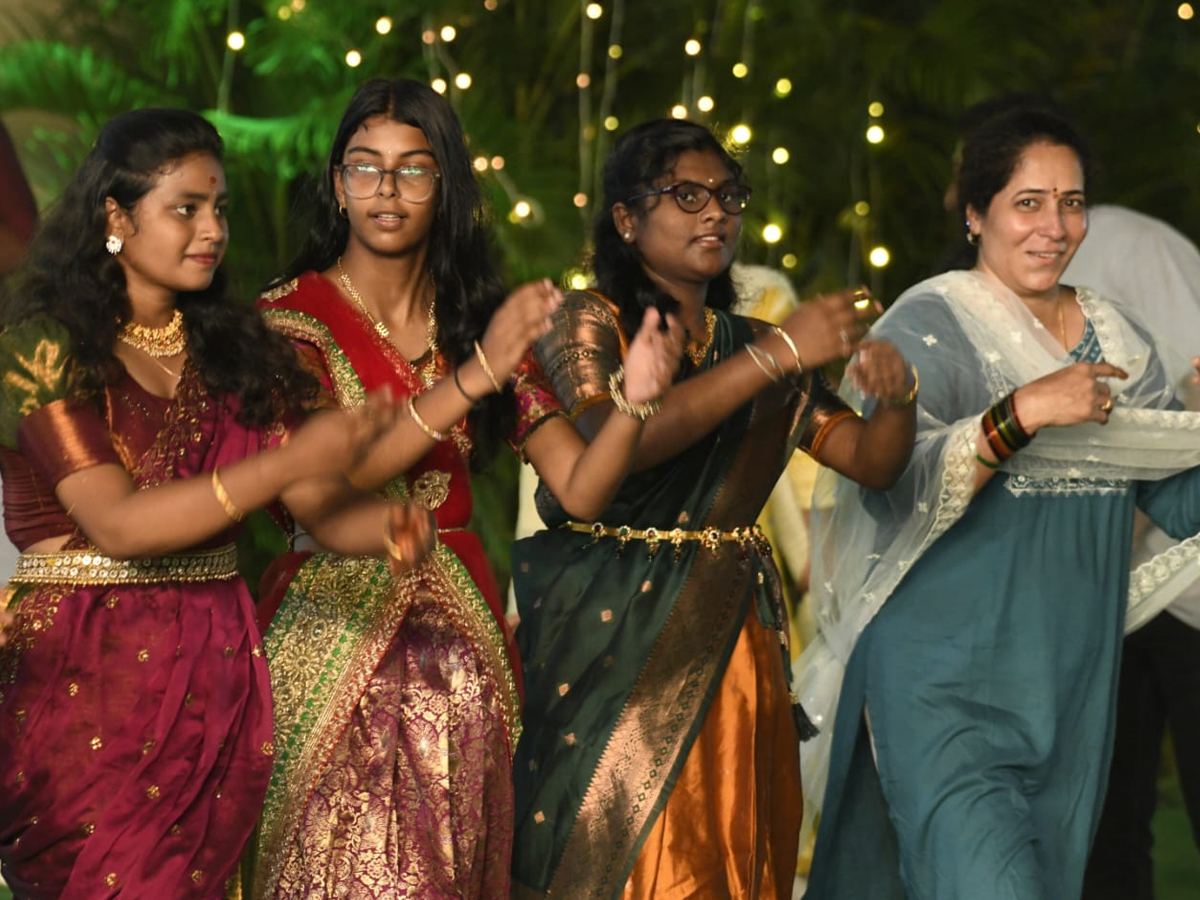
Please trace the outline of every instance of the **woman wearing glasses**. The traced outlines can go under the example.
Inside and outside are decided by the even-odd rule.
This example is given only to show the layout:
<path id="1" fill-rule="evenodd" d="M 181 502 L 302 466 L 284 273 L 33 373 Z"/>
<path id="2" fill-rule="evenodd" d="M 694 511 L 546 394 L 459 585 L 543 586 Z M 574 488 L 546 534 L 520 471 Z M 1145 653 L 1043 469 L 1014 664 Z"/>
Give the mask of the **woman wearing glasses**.
<path id="1" fill-rule="evenodd" d="M 548 282 L 525 285 L 507 299 L 489 264 L 481 196 L 457 118 L 446 100 L 419 82 L 375 80 L 359 89 L 342 117 L 319 188 L 312 230 L 298 259 L 260 299 L 269 323 L 293 339 L 332 403 L 351 404 L 364 392 L 387 384 L 407 412 L 354 473 L 355 483 L 388 496 L 410 498 L 433 510 L 440 535 L 435 551 L 395 585 L 376 563 L 319 552 L 309 556 L 264 601 L 276 610 L 265 639 L 277 705 L 276 766 L 260 829 L 253 897 L 417 897 L 508 898 L 512 831 L 511 753 L 519 733 L 519 671 L 496 584 L 478 537 L 465 530 L 471 517 L 470 469 L 503 437 L 528 458 L 561 501 L 579 517 L 592 518 L 604 507 L 627 470 L 644 422 L 632 415 L 615 416 L 588 446 L 565 417 L 528 351 L 562 297 Z M 624 392 L 631 407 L 651 403 L 669 385 L 683 349 L 679 325 L 662 331 L 655 311 L 629 347 Z"/>
<path id="2" fill-rule="evenodd" d="M 517 638 L 526 672 L 525 730 L 513 765 L 517 796 L 513 897 L 791 897 L 801 810 L 797 736 L 812 727 L 788 698 L 785 614 L 770 550 L 752 524 L 795 446 L 869 487 L 885 488 L 900 475 L 913 445 L 916 380 L 890 344 L 856 344 L 875 308 L 864 293 L 849 290 L 808 302 L 779 327 L 727 313 L 735 296 L 730 271 L 749 194 L 737 164 L 708 130 L 691 122 L 657 120 L 635 127 L 619 141 L 605 167 L 603 207 L 594 226 L 595 290 L 568 294 L 536 351 L 559 396 L 585 435 L 606 426 L 623 403 L 610 393 L 626 340 L 647 307 L 674 312 L 691 335 L 676 383 L 642 433 L 631 473 L 598 521 L 588 526 L 540 491 L 540 511 L 550 528 L 516 545 L 514 571 L 521 620 Z M 870 419 L 860 419 L 835 396 L 816 367 L 852 353 L 859 350 L 849 374 L 875 401 Z"/>

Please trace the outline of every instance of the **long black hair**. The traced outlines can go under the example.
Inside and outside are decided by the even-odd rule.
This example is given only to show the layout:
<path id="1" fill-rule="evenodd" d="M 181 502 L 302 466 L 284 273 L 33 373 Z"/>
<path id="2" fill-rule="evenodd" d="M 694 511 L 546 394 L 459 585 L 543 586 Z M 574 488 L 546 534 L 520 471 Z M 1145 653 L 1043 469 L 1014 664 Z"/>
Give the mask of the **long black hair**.
<path id="1" fill-rule="evenodd" d="M 473 355 L 473 341 L 482 337 L 492 314 L 504 300 L 506 291 L 492 264 L 488 218 L 459 119 L 447 100 L 427 85 L 410 79 L 374 79 L 363 84 L 350 100 L 339 125 L 316 191 L 312 193 L 306 232 L 300 252 L 268 286 L 278 286 L 309 270 L 323 271 L 332 266 L 344 251 L 349 237 L 349 221 L 339 213 L 334 175 L 351 137 L 366 120 L 380 115 L 422 130 L 443 175 L 438 183 L 437 204 L 428 246 L 427 265 L 436 289 L 437 343 L 452 366 L 460 365 Z M 516 416 L 512 390 L 506 386 L 503 396 L 490 395 L 475 405 L 469 417 L 474 441 L 473 461 L 477 466 L 489 458 L 502 437 L 510 432 Z"/>
<path id="2" fill-rule="evenodd" d="M 679 157 L 688 151 L 713 153 L 730 172 L 732 179 L 740 181 L 743 169 L 706 127 L 686 120 L 658 119 L 642 123 L 629 130 L 616 143 L 605 164 L 603 179 L 604 200 L 594 223 L 591 263 L 601 293 L 619 306 L 622 329 L 631 336 L 637 331 L 646 307 L 655 306 L 663 313 L 674 312 L 680 304 L 655 285 L 645 271 L 636 246 L 625 242 L 618 233 L 613 218 L 613 206 L 624 202 L 637 216 L 645 213 L 647 199 L 629 202 L 629 198 L 653 189 L 659 179 L 670 173 Z M 708 284 L 705 305 L 718 309 L 729 309 L 736 300 L 736 290 L 728 267 Z"/>
<path id="3" fill-rule="evenodd" d="M 119 378 L 124 368 L 113 352 L 117 333 L 133 316 L 124 271 L 118 260 L 104 249 L 108 225 L 105 200 L 110 197 L 136 220 L 138 203 L 156 184 L 160 176 L 189 155 L 202 154 L 223 161 L 223 142 L 214 127 L 199 115 L 182 109 L 142 108 L 117 116 L 103 126 L 94 146 L 37 233 L 13 289 L 0 308 L 0 321 L 6 324 L 38 314 L 48 315 L 66 325 L 79 371 L 74 390 L 77 398 L 98 405 L 105 386 Z M 287 341 L 269 330 L 251 304 L 226 302 L 224 275 L 219 268 L 205 290 L 177 293 L 176 306 L 183 313 L 189 357 L 211 395 L 234 394 L 240 399 L 239 419 L 245 424 L 267 424 L 288 404 L 298 404 L 316 393 L 317 383 L 297 366 L 294 350 Z"/>

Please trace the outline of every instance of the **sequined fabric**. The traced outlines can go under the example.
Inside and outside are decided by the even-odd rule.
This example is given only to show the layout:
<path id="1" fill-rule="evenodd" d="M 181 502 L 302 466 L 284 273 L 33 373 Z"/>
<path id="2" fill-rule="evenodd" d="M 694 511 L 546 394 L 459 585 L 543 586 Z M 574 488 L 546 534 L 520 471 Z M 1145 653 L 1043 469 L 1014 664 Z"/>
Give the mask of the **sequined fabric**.
<path id="1" fill-rule="evenodd" d="M 108 897 L 210 899 L 220 896 L 249 836 L 271 772 L 274 751 L 269 680 L 250 595 L 239 578 L 191 583 L 44 585 L 19 589 L 11 606 L 16 618 L 8 646 L 0 650 L 0 863 L 15 896 L 32 900 L 87 900 Z M 248 429 L 236 422 L 236 403 L 208 396 L 193 369 L 186 367 L 174 401 L 154 397 L 127 376 L 108 389 L 106 423 L 113 445 L 139 487 L 200 474 L 243 457 L 282 437 L 283 429 Z M 84 433 L 99 414 L 68 406 L 56 390 L 41 392 L 33 404 L 22 404 L 5 388 L 3 422 L 19 408 L 22 449 L 86 467 L 87 460 L 54 435 Z M 55 428 L 24 427 L 48 405 L 55 406 Z M 88 553 L 88 541 L 76 531 L 67 548 Z M 219 546 L 232 540 L 232 529 L 205 546 Z M 3 340 L 23 340 L 22 334 L 9 330 Z M 45 344 L 46 333 L 24 335 Z M 63 516 L 57 504 L 47 515 Z"/>

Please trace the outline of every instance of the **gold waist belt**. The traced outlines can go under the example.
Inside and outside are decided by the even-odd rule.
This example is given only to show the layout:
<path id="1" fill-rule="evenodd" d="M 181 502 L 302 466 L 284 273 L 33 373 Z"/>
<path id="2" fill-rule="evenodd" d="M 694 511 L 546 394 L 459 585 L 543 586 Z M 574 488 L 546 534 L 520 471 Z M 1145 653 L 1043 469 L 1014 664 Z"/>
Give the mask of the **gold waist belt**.
<path id="1" fill-rule="evenodd" d="M 237 554 L 235 545 L 229 544 L 213 550 L 190 553 L 173 554 L 141 559 L 114 559 L 91 551 L 63 551 L 44 553 L 22 553 L 18 558 L 15 572 L 9 581 L 15 585 L 64 584 L 76 586 L 118 584 L 142 584 L 168 582 L 199 582 L 231 579 L 237 576 Z"/>
<path id="2" fill-rule="evenodd" d="M 569 522 L 562 526 L 578 533 L 591 534 L 595 541 L 603 537 L 617 538 L 619 553 L 630 540 L 644 541 L 652 556 L 661 543 L 670 543 L 675 549 L 675 554 L 678 559 L 684 542 L 697 542 L 704 548 L 715 554 L 722 543 L 732 543 L 740 545 L 744 551 L 752 548 L 761 555 L 771 555 L 771 545 L 761 527 L 757 525 L 736 528 L 726 531 L 713 527 L 701 530 L 667 529 L 650 528 L 638 529 L 627 526 L 607 526 L 600 522 L 591 523 Z"/>

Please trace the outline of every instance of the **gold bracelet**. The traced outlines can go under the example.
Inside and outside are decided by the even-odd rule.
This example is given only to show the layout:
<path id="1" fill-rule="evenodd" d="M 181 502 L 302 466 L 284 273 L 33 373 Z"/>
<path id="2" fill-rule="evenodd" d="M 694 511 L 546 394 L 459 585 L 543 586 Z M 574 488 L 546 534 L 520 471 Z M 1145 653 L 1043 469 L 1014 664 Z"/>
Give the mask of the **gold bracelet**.
<path id="1" fill-rule="evenodd" d="M 243 522 L 247 515 L 232 502 L 219 476 L 219 470 L 214 467 L 211 477 L 212 490 L 218 502 L 227 516 L 235 522 Z"/>
<path id="2" fill-rule="evenodd" d="M 913 376 L 913 383 L 912 387 L 907 394 L 900 398 L 894 398 L 885 400 L 886 405 L 894 407 L 901 407 L 909 405 L 916 399 L 919 388 L 919 375 L 915 364 L 910 364 L 909 368 Z"/>
<path id="3" fill-rule="evenodd" d="M 478 360 L 485 373 L 495 389 L 496 393 L 502 393 L 502 388 L 495 375 L 488 361 L 481 345 L 480 341 L 476 340 L 474 344 L 475 353 Z"/>
<path id="4" fill-rule="evenodd" d="M 625 375 L 623 365 L 610 375 L 608 385 L 612 401 L 619 411 L 634 418 L 644 421 L 651 416 L 657 414 L 661 408 L 661 401 L 655 400 L 636 404 L 629 401 L 625 396 L 622 389 Z"/>
<path id="5" fill-rule="evenodd" d="M 804 370 L 798 350 L 794 341 L 779 325 L 772 325 L 771 329 L 788 347 L 795 359 L 797 366 L 797 374 L 803 374 Z"/>
<path id="6" fill-rule="evenodd" d="M 383 526 L 383 536 L 384 546 L 389 557 L 402 566 L 406 564 L 402 551 L 394 539 L 392 532 L 392 528 L 391 511 L 389 510 Z"/>
<path id="7" fill-rule="evenodd" d="M 745 345 L 745 349 L 751 357 L 753 361 L 768 378 L 772 383 L 778 383 L 784 376 L 782 368 L 773 355 L 751 343 Z M 767 368 L 765 364 L 759 359 L 759 354 L 765 356 L 772 366 L 779 374 L 777 375 Z"/>
<path id="8" fill-rule="evenodd" d="M 416 409 L 415 404 L 415 397 L 410 395 L 407 402 L 408 409 L 410 416 L 414 422 L 425 434 L 436 442 L 441 442 L 446 440 L 447 435 L 432 428 L 421 418 Z"/>

